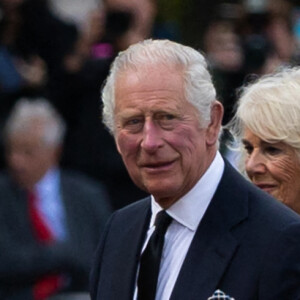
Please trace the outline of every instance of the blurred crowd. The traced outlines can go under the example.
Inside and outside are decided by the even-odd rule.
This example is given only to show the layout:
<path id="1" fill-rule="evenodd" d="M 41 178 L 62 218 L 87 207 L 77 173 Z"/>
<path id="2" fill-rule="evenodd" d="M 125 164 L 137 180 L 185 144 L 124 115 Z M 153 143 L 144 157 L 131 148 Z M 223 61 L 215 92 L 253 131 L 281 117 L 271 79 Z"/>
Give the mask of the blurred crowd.
<path id="1" fill-rule="evenodd" d="M 237 89 L 243 84 L 265 74 L 271 73 L 282 66 L 299 64 L 299 8 L 290 1 L 274 0 L 276 1 L 245 1 L 241 4 L 224 3 L 219 5 L 204 37 L 204 51 L 209 59 L 222 102 L 224 102 L 226 111 L 223 123 L 227 123 L 231 118 L 237 93 Z"/>
<path id="2" fill-rule="evenodd" d="M 83 172 L 103 182 L 107 187 L 111 196 L 113 206 L 117 208 L 139 198 L 143 193 L 136 189 L 129 178 L 121 161 L 116 151 L 113 139 L 102 126 L 100 115 L 99 89 L 108 72 L 109 65 L 117 52 L 128 47 L 132 43 L 139 41 L 151 35 L 155 13 L 155 5 L 153 1 L 124 1 L 110 0 L 99 3 L 80 2 L 84 12 L 84 7 L 90 5 L 90 10 L 86 14 L 85 19 L 76 18 L 76 13 L 66 15 L 63 2 L 42 0 L 0 0 L 1 13 L 0 30 L 0 122 L 2 126 L 15 103 L 22 97 L 45 97 L 53 104 L 66 121 L 68 130 L 66 136 L 63 155 L 61 161 L 62 166 Z M 5 167 L 5 158 L 1 149 L 1 166 Z M 73 7 L 74 3 L 69 0 L 68 6 Z M 1 144 L 3 150 L 3 138 Z"/>

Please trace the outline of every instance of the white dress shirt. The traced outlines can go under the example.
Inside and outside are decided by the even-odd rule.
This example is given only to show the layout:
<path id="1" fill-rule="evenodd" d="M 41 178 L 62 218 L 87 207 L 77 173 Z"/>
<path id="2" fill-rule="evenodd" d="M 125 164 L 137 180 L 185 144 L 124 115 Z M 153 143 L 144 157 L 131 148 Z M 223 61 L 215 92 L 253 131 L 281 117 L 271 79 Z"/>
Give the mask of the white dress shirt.
<path id="1" fill-rule="evenodd" d="M 48 227 L 51 231 L 56 240 L 65 240 L 67 235 L 65 223 L 65 208 L 63 204 L 61 195 L 60 186 L 60 171 L 56 168 L 51 168 L 44 176 L 35 186 L 36 191 L 38 196 L 38 200 L 37 207 Z"/>
<path id="2" fill-rule="evenodd" d="M 216 190 L 222 176 L 224 169 L 224 162 L 219 152 L 218 152 L 209 168 L 194 187 L 184 196 L 170 207 L 167 212 L 173 219 L 166 233 L 159 274 L 156 295 L 156 300 L 169 300 L 180 270 L 189 248 L 198 226 Z M 143 252 L 155 228 L 154 223 L 157 213 L 163 209 L 155 201 L 152 195 L 151 204 L 152 214 L 146 240 L 143 246 L 142 252 Z M 137 284 L 136 286 L 134 299 L 137 299 Z"/>

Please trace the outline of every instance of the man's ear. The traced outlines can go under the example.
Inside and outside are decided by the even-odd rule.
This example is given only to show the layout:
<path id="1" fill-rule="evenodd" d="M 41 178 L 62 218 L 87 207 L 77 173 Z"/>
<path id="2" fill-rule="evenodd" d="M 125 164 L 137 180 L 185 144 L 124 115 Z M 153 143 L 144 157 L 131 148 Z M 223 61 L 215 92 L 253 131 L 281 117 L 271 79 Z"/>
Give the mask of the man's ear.
<path id="1" fill-rule="evenodd" d="M 218 101 L 215 101 L 212 106 L 211 113 L 211 120 L 209 125 L 208 125 L 206 138 L 206 142 L 208 146 L 212 146 L 216 144 L 218 140 L 220 131 L 221 129 L 222 122 L 224 111 L 223 105 Z"/>

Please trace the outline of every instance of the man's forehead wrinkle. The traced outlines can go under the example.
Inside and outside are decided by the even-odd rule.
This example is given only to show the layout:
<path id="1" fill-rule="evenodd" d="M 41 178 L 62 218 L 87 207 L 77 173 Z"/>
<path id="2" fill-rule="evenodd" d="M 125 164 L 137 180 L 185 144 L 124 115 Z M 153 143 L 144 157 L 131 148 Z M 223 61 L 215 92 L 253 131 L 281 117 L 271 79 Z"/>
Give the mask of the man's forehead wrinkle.
<path id="1" fill-rule="evenodd" d="M 125 108 L 122 113 L 118 114 L 120 116 L 125 117 L 123 118 L 130 117 L 137 115 L 154 116 L 158 114 L 165 113 L 175 113 L 175 112 L 179 113 L 181 110 L 182 109 L 180 105 L 176 104 L 174 105 L 170 105 L 163 107 L 162 108 L 159 104 L 158 106 L 154 104 L 153 107 L 151 104 L 146 110 L 144 109 L 140 109 L 135 106 Z"/>
<path id="2" fill-rule="evenodd" d="M 158 93 L 164 93 L 173 92 L 173 90 L 171 89 L 165 88 L 155 89 L 148 87 L 150 88 L 143 88 L 142 90 L 131 92 L 132 95 L 136 94 L 140 95 L 138 94 L 143 94 L 147 93 L 156 97 L 158 98 L 162 95 L 158 95 Z"/>
<path id="3" fill-rule="evenodd" d="M 159 66 L 167 70 L 171 73 L 177 73 L 181 81 L 182 79 L 182 75 L 184 71 L 183 67 L 179 65 L 179 66 L 167 63 L 165 65 L 162 61 L 162 63 L 146 64 L 143 65 L 138 68 L 131 67 L 125 68 L 121 70 L 120 71 L 117 76 L 117 78 L 121 78 L 123 77 L 127 78 L 130 77 L 132 81 L 135 77 L 136 81 L 141 82 L 145 80 L 145 78 L 150 77 L 153 72 L 156 73 L 156 69 L 158 65 Z M 159 74 L 156 75 L 159 77 Z"/>

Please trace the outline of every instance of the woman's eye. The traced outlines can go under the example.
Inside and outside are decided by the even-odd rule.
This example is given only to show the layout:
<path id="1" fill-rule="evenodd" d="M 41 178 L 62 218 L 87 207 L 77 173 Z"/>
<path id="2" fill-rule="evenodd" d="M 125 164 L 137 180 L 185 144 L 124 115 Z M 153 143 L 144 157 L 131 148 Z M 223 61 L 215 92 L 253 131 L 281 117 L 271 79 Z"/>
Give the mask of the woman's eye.
<path id="1" fill-rule="evenodd" d="M 250 154 L 252 153 L 253 149 L 253 147 L 249 145 L 244 145 L 244 149 L 246 150 L 247 154 L 251 155 Z"/>
<path id="2" fill-rule="evenodd" d="M 253 151 L 253 147 L 248 141 L 244 141 L 243 139 L 242 143 L 243 141 L 243 145 L 244 149 L 249 156 Z"/>
<path id="3" fill-rule="evenodd" d="M 271 155 L 276 155 L 281 153 L 282 151 L 282 150 L 276 147 L 272 146 L 269 146 L 265 148 L 265 152 Z"/>

